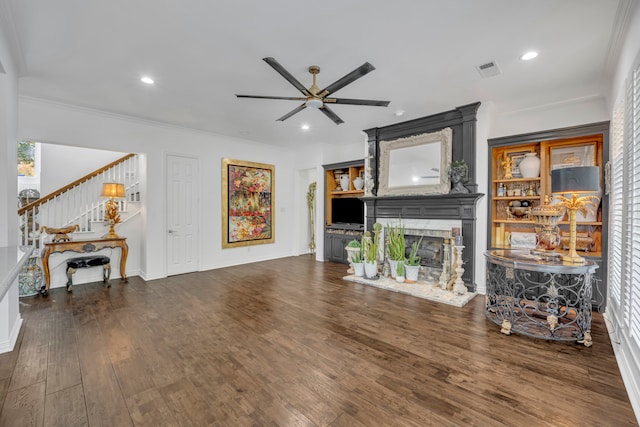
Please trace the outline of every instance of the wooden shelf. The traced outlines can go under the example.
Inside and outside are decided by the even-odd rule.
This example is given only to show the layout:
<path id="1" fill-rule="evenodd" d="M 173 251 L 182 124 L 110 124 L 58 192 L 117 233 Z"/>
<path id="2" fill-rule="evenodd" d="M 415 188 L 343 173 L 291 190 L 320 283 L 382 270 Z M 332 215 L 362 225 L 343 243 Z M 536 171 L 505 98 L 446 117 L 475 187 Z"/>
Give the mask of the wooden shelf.
<path id="1" fill-rule="evenodd" d="M 351 190 L 347 191 L 332 191 L 331 194 L 333 196 L 347 196 L 360 195 L 364 195 L 364 190 Z"/>
<path id="2" fill-rule="evenodd" d="M 533 220 L 527 220 L 507 219 L 493 219 L 492 222 L 495 223 L 500 223 L 517 224 L 521 224 L 534 225 L 535 224 Z"/>
<path id="3" fill-rule="evenodd" d="M 492 200 L 497 200 L 495 201 L 502 200 L 508 201 L 515 200 L 524 200 L 522 199 L 529 200 L 540 200 L 542 196 L 505 196 L 499 197 L 495 196 L 497 197 L 492 197 Z"/>
<path id="4" fill-rule="evenodd" d="M 592 251 L 588 252 L 580 251 L 576 251 L 579 256 L 586 258 L 600 258 L 602 255 L 602 253 L 598 251 Z M 508 249 L 527 250 L 531 250 L 536 248 L 515 248 L 508 245 L 493 245 L 490 249 Z M 568 252 L 568 250 L 556 249 L 551 253 L 556 253 L 562 255 L 566 255 Z"/>
<path id="5" fill-rule="evenodd" d="M 541 180 L 540 176 L 535 178 L 522 178 L 502 179 L 494 179 L 493 182 L 496 183 L 515 183 L 524 182 L 535 181 L 539 181 Z"/>

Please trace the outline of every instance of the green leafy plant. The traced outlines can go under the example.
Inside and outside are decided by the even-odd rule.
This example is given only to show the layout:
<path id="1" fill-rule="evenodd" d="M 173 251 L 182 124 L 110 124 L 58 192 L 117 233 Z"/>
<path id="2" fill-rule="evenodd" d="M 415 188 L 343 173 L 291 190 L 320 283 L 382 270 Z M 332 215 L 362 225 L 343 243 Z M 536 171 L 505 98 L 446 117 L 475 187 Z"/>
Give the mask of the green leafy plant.
<path id="1" fill-rule="evenodd" d="M 422 241 L 422 236 L 417 242 L 413 242 L 409 256 L 405 263 L 410 266 L 418 266 L 420 261 L 421 257 L 417 255 L 418 250 Z"/>
<path id="2" fill-rule="evenodd" d="M 361 242 L 359 240 L 355 239 L 354 239 L 349 242 L 348 241 L 347 247 L 354 248 L 361 248 L 362 246 Z"/>
<path id="3" fill-rule="evenodd" d="M 448 172 L 450 177 L 454 174 L 460 174 L 461 177 L 467 177 L 469 168 L 467 163 L 463 160 L 456 160 L 458 161 L 454 161 L 449 165 Z"/>
<path id="4" fill-rule="evenodd" d="M 388 224 L 386 228 L 387 240 L 387 247 L 390 259 L 396 261 L 400 261 L 404 260 L 405 256 L 405 230 L 403 225 L 399 224 L 392 226 Z"/>
<path id="5" fill-rule="evenodd" d="M 397 264 L 396 271 L 396 275 L 399 276 L 404 276 L 404 263 L 402 262 L 398 262 Z"/>
<path id="6" fill-rule="evenodd" d="M 379 245 L 379 236 L 382 229 L 382 225 L 377 222 L 373 224 L 373 236 L 370 231 L 365 231 L 362 245 L 364 256 L 365 261 L 371 262 L 376 261 L 378 257 Z"/>
<path id="7" fill-rule="evenodd" d="M 357 250 L 353 251 L 355 250 L 350 251 L 350 261 L 353 263 L 362 263 L 363 261 L 363 245 L 359 240 L 355 239 L 352 239 L 347 245 L 347 247 L 352 248 L 356 248 Z"/>

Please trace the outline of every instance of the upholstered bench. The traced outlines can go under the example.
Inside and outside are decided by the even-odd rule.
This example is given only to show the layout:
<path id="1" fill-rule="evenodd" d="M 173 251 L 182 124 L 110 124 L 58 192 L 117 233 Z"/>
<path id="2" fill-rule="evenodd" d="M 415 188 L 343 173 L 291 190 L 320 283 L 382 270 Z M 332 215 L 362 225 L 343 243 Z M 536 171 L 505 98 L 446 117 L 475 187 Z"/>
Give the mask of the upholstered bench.
<path id="1" fill-rule="evenodd" d="M 68 279 L 66 286 L 67 292 L 72 292 L 72 277 L 76 270 L 82 268 L 86 268 L 98 266 L 103 266 L 103 281 L 110 287 L 109 279 L 111 271 L 110 258 L 106 256 L 98 255 L 94 256 L 88 256 L 76 257 L 68 259 L 66 271 Z"/>

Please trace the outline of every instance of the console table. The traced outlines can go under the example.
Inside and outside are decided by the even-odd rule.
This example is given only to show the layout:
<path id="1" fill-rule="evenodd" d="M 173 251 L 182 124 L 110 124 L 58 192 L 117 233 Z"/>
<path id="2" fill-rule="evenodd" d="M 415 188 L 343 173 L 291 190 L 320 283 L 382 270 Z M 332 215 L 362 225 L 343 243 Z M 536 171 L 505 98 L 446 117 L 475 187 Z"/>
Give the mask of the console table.
<path id="1" fill-rule="evenodd" d="M 487 265 L 487 289 L 485 314 L 491 320 L 502 327 L 501 332 L 507 335 L 515 332 L 538 338 L 563 341 L 575 341 L 589 347 L 593 344 L 590 331 L 592 314 L 591 310 L 592 276 L 598 266 L 594 261 L 587 261 L 582 265 L 565 263 L 558 259 L 545 259 L 527 250 L 510 250 L 492 250 L 485 253 Z"/>
<path id="2" fill-rule="evenodd" d="M 128 247 L 126 243 L 126 238 L 119 237 L 110 239 L 104 238 L 89 240 L 81 240 L 58 242 L 48 242 L 44 244 L 44 248 L 42 254 L 42 261 L 45 279 L 45 287 L 42 294 L 47 296 L 50 284 L 49 256 L 53 253 L 59 253 L 69 251 L 80 253 L 90 253 L 105 248 L 120 248 L 122 253 L 120 263 L 120 273 L 123 281 L 127 283 L 126 270 L 125 271 L 128 252 Z"/>

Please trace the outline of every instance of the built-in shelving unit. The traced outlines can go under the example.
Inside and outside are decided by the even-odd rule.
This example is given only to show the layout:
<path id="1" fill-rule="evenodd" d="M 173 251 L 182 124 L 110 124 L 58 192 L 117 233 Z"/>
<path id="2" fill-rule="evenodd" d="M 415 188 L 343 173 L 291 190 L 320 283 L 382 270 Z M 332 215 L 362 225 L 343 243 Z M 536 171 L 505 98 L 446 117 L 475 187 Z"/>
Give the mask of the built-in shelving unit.
<path id="1" fill-rule="evenodd" d="M 364 203 L 360 199 L 364 194 L 364 160 L 355 160 L 353 161 L 324 165 L 325 175 L 324 179 L 325 197 L 325 237 L 324 255 L 326 260 L 347 263 L 347 258 L 345 248 L 349 241 L 362 238 L 364 226 Z M 341 188 L 346 184 L 347 188 Z"/>
<path id="2" fill-rule="evenodd" d="M 531 209 L 544 203 L 547 196 L 551 199 L 551 171 L 556 168 L 575 166 L 599 166 L 601 173 L 601 200 L 597 208 L 591 210 L 587 216 L 579 215 L 577 226 L 577 250 L 581 256 L 596 261 L 599 265 L 595 279 L 593 301 L 594 308 L 603 310 L 606 298 L 606 263 L 604 259 L 607 249 L 606 231 L 608 216 L 607 208 L 608 204 L 604 181 L 604 166 L 608 159 L 608 122 L 501 138 L 489 139 L 490 154 L 488 167 L 490 202 L 488 221 L 488 249 L 508 249 L 513 247 L 510 237 L 517 233 L 531 236 L 535 235 L 535 224 L 530 213 L 523 209 L 514 216 L 512 205 L 527 203 Z M 538 177 L 526 178 L 519 176 L 518 161 L 523 158 L 525 153 L 536 153 L 540 160 L 540 173 Z M 565 253 L 568 248 L 569 232 L 568 216 L 564 217 L 559 223 L 561 242 L 556 252 Z M 511 178 L 506 168 L 505 159 L 512 159 Z"/>

